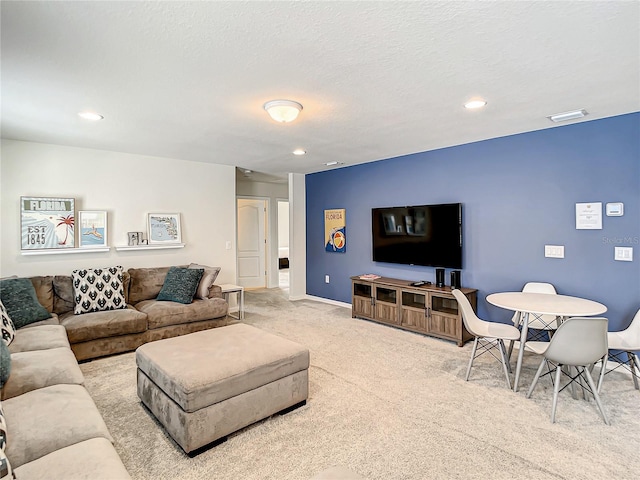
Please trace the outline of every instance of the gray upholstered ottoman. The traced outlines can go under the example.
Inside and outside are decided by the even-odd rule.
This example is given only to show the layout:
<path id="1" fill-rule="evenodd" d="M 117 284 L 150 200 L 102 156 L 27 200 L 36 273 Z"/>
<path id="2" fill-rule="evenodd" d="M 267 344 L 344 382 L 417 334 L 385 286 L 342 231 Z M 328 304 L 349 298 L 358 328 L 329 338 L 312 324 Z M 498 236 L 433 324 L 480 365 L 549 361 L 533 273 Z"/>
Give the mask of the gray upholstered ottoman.
<path id="1" fill-rule="evenodd" d="M 185 452 L 189 453 L 224 437 L 233 432 L 276 413 L 305 404 L 308 394 L 309 351 L 304 346 L 245 324 L 236 324 L 144 344 L 136 350 L 138 396 Z"/>

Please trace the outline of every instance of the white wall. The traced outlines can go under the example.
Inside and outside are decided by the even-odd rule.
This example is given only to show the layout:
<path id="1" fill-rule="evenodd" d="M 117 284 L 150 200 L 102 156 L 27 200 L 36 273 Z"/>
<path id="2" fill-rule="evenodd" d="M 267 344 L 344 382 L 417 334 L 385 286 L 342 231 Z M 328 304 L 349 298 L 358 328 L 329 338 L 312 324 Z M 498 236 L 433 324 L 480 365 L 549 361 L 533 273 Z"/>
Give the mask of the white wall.
<path id="1" fill-rule="evenodd" d="M 277 200 L 288 199 L 288 188 L 286 184 L 280 184 L 261 182 L 252 182 L 238 181 L 236 187 L 236 192 L 239 197 L 254 197 L 268 200 L 269 205 L 267 214 L 268 268 L 269 274 L 267 280 L 267 284 L 268 288 L 277 288 L 279 283 L 278 258 L 278 211 Z"/>
<path id="2" fill-rule="evenodd" d="M 66 274 L 77 268 L 121 265 L 126 269 L 133 267 L 167 266 L 193 262 L 222 267 L 217 283 L 236 283 L 236 247 L 235 167 L 80 148 L 6 140 L 1 141 L 0 187 L 1 191 L 0 276 L 18 275 L 22 276 Z M 19 200 L 20 196 L 72 197 L 76 199 L 76 215 L 78 210 L 108 210 L 108 242 L 110 246 L 127 245 L 127 231 L 146 231 L 146 213 L 181 212 L 182 241 L 187 245 L 183 249 L 119 252 L 113 248 L 107 253 L 21 256 Z M 228 251 L 224 244 L 231 241 L 232 248 Z"/>
<path id="3" fill-rule="evenodd" d="M 305 175 L 291 173 L 288 175 L 289 183 L 289 197 L 290 239 L 289 243 L 290 251 L 290 266 L 289 271 L 290 279 L 289 296 L 290 300 L 297 300 L 305 298 L 307 293 L 306 288 L 306 196 Z"/>

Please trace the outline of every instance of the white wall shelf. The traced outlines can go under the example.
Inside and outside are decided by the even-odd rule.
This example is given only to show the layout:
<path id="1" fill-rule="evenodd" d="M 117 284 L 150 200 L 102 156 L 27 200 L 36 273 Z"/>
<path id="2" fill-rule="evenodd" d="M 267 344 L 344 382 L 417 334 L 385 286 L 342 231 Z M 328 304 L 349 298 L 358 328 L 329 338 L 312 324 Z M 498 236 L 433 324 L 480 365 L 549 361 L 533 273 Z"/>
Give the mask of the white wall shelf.
<path id="1" fill-rule="evenodd" d="M 21 255 L 25 256 L 40 255 L 72 254 L 91 253 L 104 253 L 110 251 L 111 247 L 79 247 L 77 248 L 47 249 L 37 250 L 27 250 L 21 251 Z"/>
<path id="2" fill-rule="evenodd" d="M 177 244 L 155 245 L 145 245 L 123 246 L 117 246 L 114 248 L 118 251 L 149 250 L 176 249 L 185 247 L 184 243 Z"/>

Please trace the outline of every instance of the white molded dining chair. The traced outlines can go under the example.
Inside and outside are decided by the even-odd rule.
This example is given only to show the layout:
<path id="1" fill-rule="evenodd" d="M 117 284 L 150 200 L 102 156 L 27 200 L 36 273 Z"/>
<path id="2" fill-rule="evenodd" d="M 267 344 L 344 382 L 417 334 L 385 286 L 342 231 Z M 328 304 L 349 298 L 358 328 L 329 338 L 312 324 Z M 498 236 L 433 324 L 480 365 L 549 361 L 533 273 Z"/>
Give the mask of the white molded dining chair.
<path id="1" fill-rule="evenodd" d="M 626 367 L 631 373 L 633 380 L 635 389 L 639 390 L 640 364 L 636 351 L 640 351 L 640 308 L 635 315 L 630 325 L 624 330 L 616 332 L 607 332 L 609 353 L 608 357 L 620 363 L 617 366 L 603 373 L 606 374 L 611 372 L 622 366 Z M 603 377 L 601 374 L 598 386 L 598 391 L 600 391 Z M 623 355 L 627 356 L 627 364 L 623 360 Z M 617 350 L 619 353 L 611 353 L 611 350 Z M 606 363 L 603 363 L 603 371 L 606 367 Z"/>
<path id="2" fill-rule="evenodd" d="M 511 388 L 509 374 L 511 370 L 506 357 L 506 352 L 504 340 L 514 340 L 519 338 L 520 332 L 514 326 L 505 324 L 487 321 L 478 318 L 466 296 L 459 289 L 454 289 L 452 292 L 456 299 L 462 312 L 463 321 L 466 328 L 474 337 L 474 342 L 472 351 L 466 374 L 465 380 L 468 381 L 473 363 L 476 358 L 484 353 L 488 352 L 492 354 L 496 359 L 501 360 L 508 388 Z M 500 355 L 500 359 L 496 356 L 492 350 L 494 348 L 498 348 Z M 480 346 L 480 351 L 478 354 L 478 346 Z"/>
<path id="3" fill-rule="evenodd" d="M 556 330 L 558 326 L 557 316 L 547 314 L 539 315 L 529 314 L 528 328 L 528 332 L 533 332 L 531 340 L 538 342 L 547 337 L 551 338 L 551 332 Z M 522 292 L 532 293 L 557 294 L 555 287 L 552 284 L 543 282 L 528 282 L 523 287 Z M 520 329 L 523 319 L 523 312 L 516 312 L 512 318 L 513 324 Z M 530 346 L 527 341 L 525 348 L 539 354 L 539 347 L 535 345 Z M 515 342 L 511 341 L 509 347 L 508 357 L 510 360 Z"/>
<path id="4" fill-rule="evenodd" d="M 602 406 L 597 389 L 589 370 L 596 363 L 604 359 L 607 354 L 607 329 L 608 319 L 603 317 L 575 317 L 567 320 L 559 327 L 543 353 L 544 357 L 541 362 L 526 397 L 530 398 L 546 364 L 549 370 L 544 375 L 555 373 L 554 387 L 551 420 L 554 424 L 559 391 L 563 390 L 574 382 L 578 382 L 585 393 L 585 399 L 588 391 L 593 395 L 605 423 L 609 426 L 609 421 Z M 560 381 L 562 372 L 571 380 L 560 390 Z M 575 376 L 573 370 L 568 370 L 572 373 L 564 373 L 563 366 L 570 367 L 575 367 Z M 582 382 L 586 379 L 586 385 Z"/>

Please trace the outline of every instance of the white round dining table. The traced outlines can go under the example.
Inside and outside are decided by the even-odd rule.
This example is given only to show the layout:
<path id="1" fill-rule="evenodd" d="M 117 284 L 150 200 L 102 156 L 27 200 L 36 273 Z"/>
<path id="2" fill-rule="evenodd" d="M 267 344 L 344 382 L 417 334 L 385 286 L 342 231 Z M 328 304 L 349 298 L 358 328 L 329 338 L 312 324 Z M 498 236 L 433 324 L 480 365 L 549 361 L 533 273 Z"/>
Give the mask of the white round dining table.
<path id="1" fill-rule="evenodd" d="M 498 307 L 517 312 L 521 312 L 523 317 L 519 351 L 513 389 L 517 392 L 524 352 L 524 347 L 527 338 L 529 318 L 529 314 L 542 315 L 554 315 L 563 319 L 570 317 L 585 317 L 604 314 L 607 310 L 607 306 L 591 300 L 571 296 L 541 293 L 519 292 L 503 292 L 491 294 L 486 297 L 487 302 Z"/>

